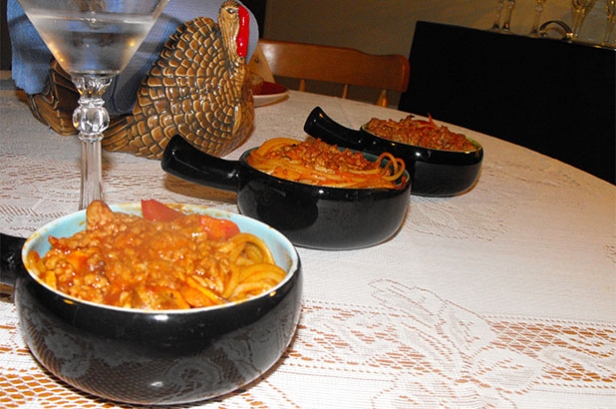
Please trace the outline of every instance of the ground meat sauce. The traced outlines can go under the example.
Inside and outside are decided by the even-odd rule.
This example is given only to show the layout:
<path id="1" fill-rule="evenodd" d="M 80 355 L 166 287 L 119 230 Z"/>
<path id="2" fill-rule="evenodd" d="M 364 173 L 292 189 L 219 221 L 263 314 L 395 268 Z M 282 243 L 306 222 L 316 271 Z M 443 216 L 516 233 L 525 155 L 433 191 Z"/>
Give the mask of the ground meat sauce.
<path id="1" fill-rule="evenodd" d="M 369 132 L 379 137 L 401 143 L 433 149 L 453 151 L 473 151 L 478 148 L 463 135 L 455 133 L 451 131 L 445 126 L 440 126 L 433 122 L 431 118 L 427 121 L 421 120 L 415 120 L 411 114 L 397 122 L 391 119 L 384 120 L 373 118 L 365 125 L 365 129 Z"/>
<path id="2" fill-rule="evenodd" d="M 272 138 L 261 145 L 258 149 L 251 151 L 250 155 L 246 158 L 246 162 L 252 167 L 270 175 L 284 179 L 306 184 L 339 188 L 378 188 L 399 189 L 405 187 L 404 178 L 405 164 L 403 160 L 394 157 L 389 153 L 383 153 L 374 161 L 367 160 L 362 153 L 348 149 L 341 150 L 335 145 L 328 144 L 319 139 L 309 139 L 304 142 L 288 138 Z"/>
<path id="3" fill-rule="evenodd" d="M 41 280 L 53 288 L 79 299 L 119 307 L 152 310 L 179 309 L 209 306 L 242 299 L 259 294 L 277 284 L 286 273 L 274 264 L 269 251 L 261 240 L 255 236 L 237 231 L 232 237 L 213 239 L 204 228 L 204 222 L 214 218 L 196 214 L 184 215 L 170 222 L 148 220 L 139 216 L 112 211 L 104 202 L 96 201 L 88 207 L 86 215 L 86 229 L 66 238 L 49 237 L 51 248 L 43 258 L 36 251 L 29 254 L 29 261 L 35 265 Z M 245 268 L 251 268 L 256 274 L 243 274 Z M 257 281 L 258 274 L 266 277 Z"/>

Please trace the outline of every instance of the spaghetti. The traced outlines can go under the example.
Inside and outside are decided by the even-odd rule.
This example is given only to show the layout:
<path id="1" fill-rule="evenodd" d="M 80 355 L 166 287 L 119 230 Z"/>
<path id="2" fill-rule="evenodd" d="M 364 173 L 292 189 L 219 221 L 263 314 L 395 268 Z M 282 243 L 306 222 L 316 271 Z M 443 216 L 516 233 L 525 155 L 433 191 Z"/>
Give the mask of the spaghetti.
<path id="1" fill-rule="evenodd" d="M 118 307 L 151 310 L 166 310 L 204 307 L 244 300 L 267 291 L 279 283 L 287 273 L 275 264 L 272 254 L 264 241 L 252 234 L 240 232 L 234 222 L 198 214 L 186 215 L 180 212 L 172 221 L 149 220 L 135 215 L 114 212 L 103 202 L 95 201 L 88 208 L 86 214 L 86 229 L 68 238 L 48 238 L 52 247 L 44 257 L 33 251 L 28 256 L 38 270 L 40 279 L 53 288 L 79 299 Z"/>
<path id="2" fill-rule="evenodd" d="M 429 116 L 428 121 L 422 120 L 415 120 L 411 114 L 399 121 L 390 120 L 384 120 L 373 118 L 365 125 L 365 129 L 369 132 L 379 137 L 390 140 L 416 146 L 433 149 L 463 152 L 473 151 L 478 150 L 476 146 L 463 135 L 450 131 L 447 127 L 437 125 Z"/>
<path id="3" fill-rule="evenodd" d="M 318 139 L 313 139 L 303 142 L 286 138 L 275 138 L 267 141 L 258 148 L 252 151 L 246 159 L 247 163 L 254 168 L 276 177 L 301 183 L 322 186 L 345 188 L 402 188 L 404 184 L 405 163 L 402 159 L 396 158 L 388 152 L 383 153 L 373 162 L 365 158 L 362 153 L 347 149 L 341 150 L 337 146 L 328 144 Z"/>

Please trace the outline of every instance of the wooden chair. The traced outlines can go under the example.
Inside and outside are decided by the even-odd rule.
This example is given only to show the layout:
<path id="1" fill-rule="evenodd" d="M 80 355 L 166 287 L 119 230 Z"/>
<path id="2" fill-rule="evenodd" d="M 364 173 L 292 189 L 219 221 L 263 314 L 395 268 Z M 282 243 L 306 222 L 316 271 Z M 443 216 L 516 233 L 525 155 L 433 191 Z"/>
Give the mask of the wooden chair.
<path id="1" fill-rule="evenodd" d="M 400 54 L 382 55 L 375 55 L 364 53 L 356 49 L 329 46 L 260 39 L 259 44 L 273 75 L 278 76 L 299 79 L 299 91 L 306 91 L 306 80 L 343 84 L 342 98 L 348 98 L 350 85 L 381 89 L 376 105 L 388 106 L 388 91 L 402 92 L 406 91 L 409 79 L 409 60 Z"/>

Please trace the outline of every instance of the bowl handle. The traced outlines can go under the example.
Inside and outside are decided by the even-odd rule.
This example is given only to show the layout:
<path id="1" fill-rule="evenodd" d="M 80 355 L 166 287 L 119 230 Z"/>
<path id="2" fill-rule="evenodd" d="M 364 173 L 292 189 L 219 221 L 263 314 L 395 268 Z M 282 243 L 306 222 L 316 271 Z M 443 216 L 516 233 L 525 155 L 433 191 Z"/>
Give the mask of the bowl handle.
<path id="1" fill-rule="evenodd" d="M 319 138 L 325 142 L 357 150 L 361 150 L 367 147 L 367 142 L 361 132 L 345 127 L 331 119 L 320 107 L 315 107 L 309 115 L 304 126 L 304 131 L 315 138 Z"/>
<path id="2" fill-rule="evenodd" d="M 196 148 L 179 135 L 176 135 L 171 138 L 166 147 L 161 160 L 161 166 L 164 171 L 175 176 L 194 183 L 222 190 L 234 192 L 238 191 L 239 172 L 240 166 L 238 161 L 226 160 L 204 153 Z"/>
<path id="3" fill-rule="evenodd" d="M 0 233 L 0 284 L 11 286 L 14 286 L 16 279 L 25 269 L 21 256 L 22 249 L 25 243 L 26 239 L 12 236 Z"/>

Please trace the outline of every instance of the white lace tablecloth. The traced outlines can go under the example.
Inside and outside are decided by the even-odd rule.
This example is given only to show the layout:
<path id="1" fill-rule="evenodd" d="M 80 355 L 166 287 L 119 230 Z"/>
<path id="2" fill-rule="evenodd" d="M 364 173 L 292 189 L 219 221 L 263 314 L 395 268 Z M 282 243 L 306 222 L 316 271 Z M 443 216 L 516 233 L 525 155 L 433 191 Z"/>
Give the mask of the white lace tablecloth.
<path id="1" fill-rule="evenodd" d="M 299 249 L 305 273 L 305 288 L 301 321 L 296 338 L 277 367 L 246 388 L 223 398 L 185 407 L 190 408 L 355 408 L 484 408 L 601 409 L 616 408 L 616 187 L 569 166 L 526 149 L 468 130 L 462 130 L 485 146 L 483 172 L 474 190 L 452 198 L 411 197 L 407 218 L 399 234 L 390 241 L 368 249 L 334 252 Z M 37 122 L 12 91 L 0 91 L 1 144 L 0 231 L 25 237 L 46 222 L 77 209 L 79 181 L 80 148 L 76 137 L 60 137 Z M 10 293 L 0 298 L 0 408 L 115 408 L 114 404 L 81 393 L 58 381 L 36 364 L 24 345 Z M 108 202 L 127 202 L 152 197 L 165 201 L 206 204 L 237 212 L 233 195 L 187 183 L 162 172 L 159 162 L 106 151 L 103 158 L 105 197 Z M 257 109 L 254 134 L 230 158 L 270 137 L 283 136 L 302 139 L 305 117 L 317 104 L 340 123 L 356 128 L 373 116 L 398 119 L 405 113 L 334 98 L 291 92 L 289 100 Z"/>

